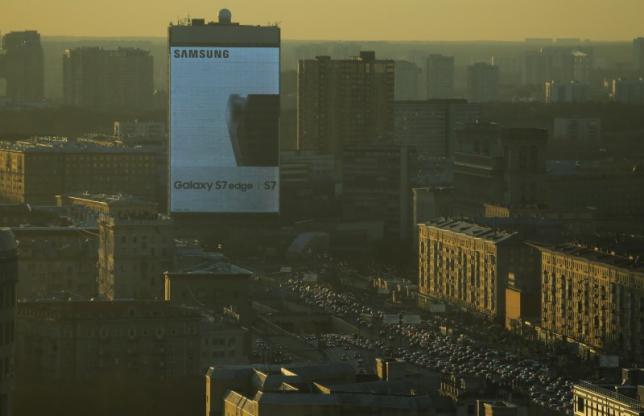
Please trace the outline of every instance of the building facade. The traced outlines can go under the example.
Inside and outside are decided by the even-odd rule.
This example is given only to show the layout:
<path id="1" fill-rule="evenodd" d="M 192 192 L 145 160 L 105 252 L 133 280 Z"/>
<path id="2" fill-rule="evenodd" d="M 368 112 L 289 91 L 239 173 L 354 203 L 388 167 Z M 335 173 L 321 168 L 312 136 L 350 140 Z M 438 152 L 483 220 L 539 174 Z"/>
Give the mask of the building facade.
<path id="1" fill-rule="evenodd" d="M 498 66 L 482 62 L 471 65 L 467 69 L 467 81 L 468 99 L 472 102 L 477 103 L 481 103 L 497 101 L 499 96 L 499 70 Z"/>
<path id="2" fill-rule="evenodd" d="M 434 157 L 449 157 L 453 151 L 456 132 L 462 129 L 468 124 L 477 121 L 480 117 L 480 106 L 460 99 L 446 100 L 439 99 L 422 101 L 396 101 L 394 105 L 395 113 L 395 135 L 398 142 L 403 145 L 414 147 L 419 154 L 424 154 Z"/>
<path id="3" fill-rule="evenodd" d="M 454 90 L 455 80 L 455 70 L 454 57 L 437 54 L 432 54 L 427 59 L 426 73 L 427 79 L 427 99 L 447 99 L 454 98 L 455 94 Z"/>
<path id="4" fill-rule="evenodd" d="M 439 218 L 424 224 L 419 224 L 419 302 L 421 306 L 429 305 L 434 300 L 443 300 L 479 313 L 492 319 L 502 321 L 505 317 L 505 290 L 507 286 L 508 273 L 512 272 L 526 279 L 535 279 L 536 257 L 530 247 L 524 244 L 516 233 L 511 233 L 455 219 Z"/>
<path id="5" fill-rule="evenodd" d="M 63 91 L 65 105 L 87 108 L 106 110 L 146 110 L 151 108 L 152 104 L 154 75 L 153 70 L 153 59 L 148 51 L 132 48 L 119 48 L 115 50 L 107 50 L 96 47 L 84 47 L 65 50 L 63 57 Z"/>
<path id="6" fill-rule="evenodd" d="M 633 258 L 623 257 L 613 253 L 571 244 L 551 247 L 537 247 L 541 252 L 541 281 L 542 299 L 541 326 L 544 330 L 565 338 L 570 338 L 591 348 L 621 355 L 625 358 L 637 362 L 644 358 L 644 316 L 641 312 L 644 307 L 644 268 Z"/>
<path id="7" fill-rule="evenodd" d="M 88 300 L 97 296 L 98 228 L 94 227 L 14 227 L 13 231 L 18 242 L 19 264 L 19 271 L 21 278 L 17 286 L 17 298 L 21 300 L 34 300 L 58 297 Z"/>
<path id="8" fill-rule="evenodd" d="M 548 135 L 546 130 L 523 128 L 504 128 L 494 123 L 477 123 L 469 125 L 458 133 L 454 161 L 455 214 L 476 217 L 482 215 L 485 203 L 494 203 L 518 207 L 537 204 L 545 200 L 546 151 Z"/>
<path id="9" fill-rule="evenodd" d="M 343 160 L 342 217 L 344 221 L 384 221 L 385 235 L 400 240 L 405 240 L 409 239 L 411 208 L 411 197 L 410 174 L 414 165 L 415 155 L 414 151 L 404 146 L 345 146 Z"/>
<path id="10" fill-rule="evenodd" d="M 620 389 L 621 386 L 616 386 L 600 385 L 585 381 L 581 381 L 573 386 L 573 411 L 574 416 L 640 416 L 644 415 L 644 403 L 636 394 L 628 394 L 625 388 Z M 637 388 L 637 384 L 633 385 L 623 387 Z M 642 388 L 642 381 L 640 381 L 640 388 Z"/>
<path id="11" fill-rule="evenodd" d="M 158 201 L 159 195 L 157 157 L 156 152 L 130 147 L 109 147 L 71 142 L 65 138 L 40 138 L 23 141 L 0 143 L 0 200 L 7 202 L 53 205 L 55 201 L 55 195 L 83 192 L 102 193 L 112 194 L 121 192 L 136 195 L 152 201 Z"/>
<path id="12" fill-rule="evenodd" d="M 18 279 L 17 245 L 13 233 L 8 229 L 0 229 L 0 415 L 5 416 L 12 414 L 12 405 L 11 396 L 13 391 L 15 378 L 14 367 L 14 342 L 16 311 L 16 286 Z"/>
<path id="13" fill-rule="evenodd" d="M 44 99 L 44 61 L 40 35 L 37 31 L 26 31 L 22 32 L 10 32 L 2 37 L 2 48 L 5 54 L 0 54 L 0 78 L 5 78 L 7 85 L 7 97 L 16 102 L 36 102 Z"/>
<path id="14" fill-rule="evenodd" d="M 374 52 L 361 52 L 360 57 L 345 60 L 333 59 L 327 56 L 320 56 L 315 59 L 299 61 L 298 84 L 298 150 L 315 150 L 322 153 L 341 154 L 344 145 L 362 145 L 391 140 L 394 128 L 395 65 L 393 60 L 377 60 Z"/>

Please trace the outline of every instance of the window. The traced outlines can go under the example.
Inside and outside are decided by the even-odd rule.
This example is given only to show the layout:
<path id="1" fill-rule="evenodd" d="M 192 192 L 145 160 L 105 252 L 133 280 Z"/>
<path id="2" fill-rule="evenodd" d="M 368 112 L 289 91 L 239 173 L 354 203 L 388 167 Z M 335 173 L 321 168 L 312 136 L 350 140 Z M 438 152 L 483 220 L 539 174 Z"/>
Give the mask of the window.
<path id="1" fill-rule="evenodd" d="M 580 412 L 584 412 L 584 398 L 580 397 L 578 397 L 577 402 L 577 411 Z"/>

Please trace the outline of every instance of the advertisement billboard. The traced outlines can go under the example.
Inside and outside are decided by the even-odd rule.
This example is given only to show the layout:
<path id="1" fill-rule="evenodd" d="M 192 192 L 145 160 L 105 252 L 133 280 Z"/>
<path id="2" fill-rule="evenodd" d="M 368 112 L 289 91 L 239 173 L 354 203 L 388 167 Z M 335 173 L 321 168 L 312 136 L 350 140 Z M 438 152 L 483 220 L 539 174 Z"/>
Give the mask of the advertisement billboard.
<path id="1" fill-rule="evenodd" d="M 279 86 L 280 52 L 278 47 L 182 47 L 170 47 L 170 211 L 175 213 L 279 213 Z"/>

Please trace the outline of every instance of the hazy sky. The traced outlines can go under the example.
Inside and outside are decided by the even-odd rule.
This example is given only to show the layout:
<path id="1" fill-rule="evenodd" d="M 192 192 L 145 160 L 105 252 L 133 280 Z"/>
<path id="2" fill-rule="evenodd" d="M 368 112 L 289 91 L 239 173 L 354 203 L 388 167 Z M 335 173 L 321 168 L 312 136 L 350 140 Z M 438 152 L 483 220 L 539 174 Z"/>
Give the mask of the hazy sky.
<path id="1" fill-rule="evenodd" d="M 598 40 L 627 40 L 644 35 L 644 0 L 231 0 L 225 1 L 203 0 L 0 0 L 0 31 L 35 29 L 46 35 L 103 36 L 165 36 L 167 24 L 184 16 L 215 18 L 219 8 L 227 7 L 232 10 L 235 21 L 252 24 L 279 22 L 285 39 L 408 40 L 521 40 L 527 37 L 577 37 Z"/>

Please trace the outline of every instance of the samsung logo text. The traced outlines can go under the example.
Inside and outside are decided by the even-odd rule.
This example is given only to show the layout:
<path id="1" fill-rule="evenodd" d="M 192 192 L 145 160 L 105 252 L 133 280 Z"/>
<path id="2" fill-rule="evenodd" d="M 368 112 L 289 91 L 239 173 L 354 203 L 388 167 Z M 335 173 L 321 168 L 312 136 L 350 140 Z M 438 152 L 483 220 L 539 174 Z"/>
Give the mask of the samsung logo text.
<path id="1" fill-rule="evenodd" d="M 184 50 L 174 50 L 174 58 L 177 59 L 228 59 L 230 55 L 229 50 L 212 49 L 208 50 L 202 49 L 191 49 L 187 50 L 183 49 Z"/>

